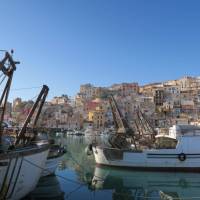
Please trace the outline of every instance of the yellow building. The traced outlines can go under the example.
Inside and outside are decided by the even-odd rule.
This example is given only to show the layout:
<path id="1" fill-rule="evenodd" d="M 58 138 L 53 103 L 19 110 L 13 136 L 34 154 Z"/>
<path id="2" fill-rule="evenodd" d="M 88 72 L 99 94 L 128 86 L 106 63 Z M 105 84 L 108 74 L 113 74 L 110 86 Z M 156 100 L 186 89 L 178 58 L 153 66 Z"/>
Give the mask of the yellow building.
<path id="1" fill-rule="evenodd" d="M 105 117 L 104 110 L 102 106 L 98 106 L 97 108 L 96 106 L 96 109 L 92 111 L 89 111 L 88 116 L 88 120 L 93 123 L 93 127 L 97 129 L 100 129 L 104 127 L 105 121 Z"/>
<path id="2" fill-rule="evenodd" d="M 93 122 L 94 115 L 94 111 L 89 111 L 88 116 L 88 121 Z"/>

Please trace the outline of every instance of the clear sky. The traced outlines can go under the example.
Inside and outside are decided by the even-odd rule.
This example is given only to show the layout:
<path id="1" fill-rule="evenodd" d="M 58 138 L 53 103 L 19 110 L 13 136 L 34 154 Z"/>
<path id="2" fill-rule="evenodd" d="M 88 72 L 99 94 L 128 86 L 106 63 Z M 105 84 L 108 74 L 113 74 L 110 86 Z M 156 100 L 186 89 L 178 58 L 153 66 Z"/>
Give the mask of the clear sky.
<path id="1" fill-rule="evenodd" d="M 0 37 L 0 49 L 15 49 L 15 58 L 21 61 L 16 72 L 12 88 L 19 88 L 40 86 L 44 83 L 50 86 L 50 93 L 49 98 L 58 95 L 64 94 L 73 95 L 78 92 L 80 84 L 91 83 L 100 86 L 108 86 L 114 83 L 127 82 L 138 82 L 142 84 L 172 79 L 176 79 L 185 75 L 197 76 L 200 75 L 200 0 L 80 0 L 1 0 L 0 7 L 0 14 L 1 30 Z M 11 97 L 21 96 L 25 98 L 32 98 L 39 89 L 28 90 L 12 91 Z"/>

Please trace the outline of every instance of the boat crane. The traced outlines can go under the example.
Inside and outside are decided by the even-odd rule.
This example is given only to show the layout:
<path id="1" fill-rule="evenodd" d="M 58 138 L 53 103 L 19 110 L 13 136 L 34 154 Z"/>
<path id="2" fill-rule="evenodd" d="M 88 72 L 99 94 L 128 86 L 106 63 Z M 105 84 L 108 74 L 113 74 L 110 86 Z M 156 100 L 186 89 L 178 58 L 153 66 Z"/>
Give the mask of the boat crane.
<path id="1" fill-rule="evenodd" d="M 110 104 L 113 116 L 113 120 L 116 128 L 116 134 L 109 138 L 109 142 L 113 148 L 126 148 L 131 145 L 130 144 L 130 143 L 134 144 L 134 145 L 137 150 L 138 145 L 144 145 L 151 146 L 154 142 L 156 133 L 154 129 L 151 125 L 142 111 L 138 108 L 138 109 L 135 114 L 134 127 L 135 128 L 131 128 L 128 123 L 126 119 L 122 114 L 118 106 L 116 101 L 112 95 L 111 95 L 109 99 Z M 129 138 L 129 142 L 128 143 L 127 138 Z"/>
<path id="2" fill-rule="evenodd" d="M 144 113 L 138 108 L 138 109 L 135 114 L 134 126 L 137 133 L 137 138 L 139 141 L 139 143 L 142 143 L 147 145 L 150 146 L 155 142 L 155 138 L 156 132 L 154 128 L 150 123 L 148 119 L 146 117 Z"/>
<path id="3" fill-rule="evenodd" d="M 119 108 L 118 107 L 117 103 L 113 96 L 111 95 L 109 99 L 110 104 L 113 116 L 114 123 L 118 134 L 133 134 L 133 130 L 129 127 L 128 123 L 124 116 L 122 114 Z"/>
<path id="4" fill-rule="evenodd" d="M 4 88 L 0 98 L 0 144 L 2 143 L 3 127 L 4 113 L 5 115 L 6 106 L 10 89 L 11 84 L 12 82 L 13 74 L 16 69 L 16 64 L 18 64 L 21 62 L 15 61 L 13 60 L 12 55 L 8 52 L 6 50 L 4 58 L 0 61 L 0 69 L 1 73 L 0 76 L 1 80 L 0 81 L 0 85 L 2 85 L 5 83 L 5 86 L 3 86 Z M 13 53 L 13 51 L 10 52 Z M 6 84 L 5 82 L 3 81 L 6 81 Z"/>
<path id="5" fill-rule="evenodd" d="M 133 143 L 137 149 L 134 131 L 129 125 L 127 121 L 123 115 L 118 107 L 117 103 L 113 96 L 111 95 L 109 98 L 109 102 L 110 104 L 113 116 L 113 120 L 115 125 L 116 130 L 116 134 L 111 136 L 109 139 L 109 143 L 110 143 L 112 147 L 121 149 L 122 148 L 127 148 L 129 145 L 130 147 L 130 142 L 127 141 L 127 137 L 131 139 L 131 143 Z"/>
<path id="6" fill-rule="evenodd" d="M 43 106 L 45 101 L 48 94 L 49 89 L 48 86 L 44 85 L 40 92 L 37 98 L 28 115 L 18 135 L 16 140 L 15 145 L 18 145 L 20 142 L 25 143 L 23 142 L 30 143 L 32 141 L 34 141 L 37 135 L 37 131 L 35 130 L 36 126 L 37 123 Z M 33 137 L 29 138 L 31 137 L 26 138 L 26 133 L 28 125 L 31 123 L 31 119 L 34 117 L 32 125 L 32 129 L 34 133 Z M 34 116 L 35 113 L 35 118 Z"/>

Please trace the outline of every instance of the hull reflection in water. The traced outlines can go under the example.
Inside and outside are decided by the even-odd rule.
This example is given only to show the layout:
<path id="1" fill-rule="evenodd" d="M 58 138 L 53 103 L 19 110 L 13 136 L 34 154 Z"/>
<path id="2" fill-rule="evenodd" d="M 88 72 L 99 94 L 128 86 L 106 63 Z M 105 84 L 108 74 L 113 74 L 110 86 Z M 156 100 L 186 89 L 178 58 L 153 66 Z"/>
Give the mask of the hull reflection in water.
<path id="1" fill-rule="evenodd" d="M 64 194 L 61 190 L 60 185 L 58 181 L 56 176 L 49 176 L 47 177 L 43 177 L 40 179 L 38 184 L 36 188 L 29 196 L 24 199 L 29 200 L 38 200 L 45 199 L 60 200 L 64 200 Z"/>
<path id="2" fill-rule="evenodd" d="M 151 199 L 171 200 L 176 199 L 190 199 L 194 198 L 196 199 L 200 198 L 200 175 L 195 173 L 172 173 L 142 172 L 126 170 L 121 170 L 113 169 L 106 167 L 96 167 L 94 173 L 91 185 L 92 189 L 103 190 L 108 190 L 113 192 L 112 195 L 113 199 L 132 199 L 136 200 Z"/>

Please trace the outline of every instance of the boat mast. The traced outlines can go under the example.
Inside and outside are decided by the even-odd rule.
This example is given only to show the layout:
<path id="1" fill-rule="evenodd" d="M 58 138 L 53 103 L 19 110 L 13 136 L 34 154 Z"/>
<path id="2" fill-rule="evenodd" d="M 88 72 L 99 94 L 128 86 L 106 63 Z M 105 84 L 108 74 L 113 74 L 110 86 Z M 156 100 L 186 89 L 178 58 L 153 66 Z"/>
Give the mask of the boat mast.
<path id="1" fill-rule="evenodd" d="M 5 111 L 9 93 L 12 80 L 13 74 L 16 69 L 16 64 L 17 64 L 21 63 L 19 62 L 14 61 L 11 55 L 7 52 L 5 52 L 5 56 L 4 57 L 0 62 L 0 70 L 2 73 L 0 76 L 3 77 L 0 83 L 1 84 L 3 83 L 7 76 L 7 81 L 2 93 L 0 100 L 0 145 L 2 141 L 3 130 L 3 126 L 2 126 L 4 118 Z M 10 52 L 13 53 L 13 51 Z"/>
<path id="2" fill-rule="evenodd" d="M 45 101 L 48 94 L 49 89 L 48 86 L 44 85 L 40 92 L 37 98 L 28 115 L 18 135 L 17 139 L 15 143 L 15 145 L 17 145 L 21 142 L 20 141 L 25 139 L 25 136 L 26 130 L 31 121 L 31 119 L 33 116 L 37 108 L 37 110 L 33 123 L 33 127 L 31 128 L 35 128 L 41 112 L 43 106 Z M 38 133 L 34 133 L 34 138 L 37 134 Z"/>

